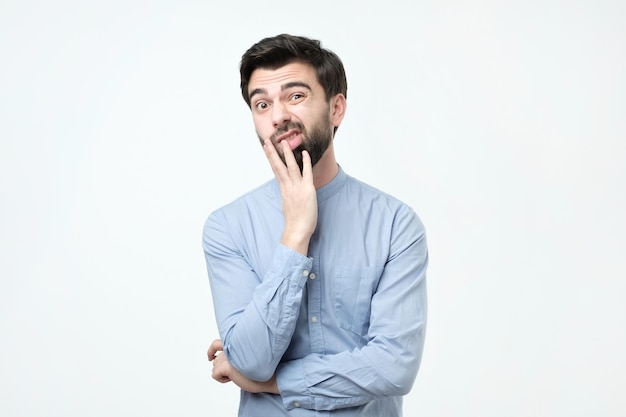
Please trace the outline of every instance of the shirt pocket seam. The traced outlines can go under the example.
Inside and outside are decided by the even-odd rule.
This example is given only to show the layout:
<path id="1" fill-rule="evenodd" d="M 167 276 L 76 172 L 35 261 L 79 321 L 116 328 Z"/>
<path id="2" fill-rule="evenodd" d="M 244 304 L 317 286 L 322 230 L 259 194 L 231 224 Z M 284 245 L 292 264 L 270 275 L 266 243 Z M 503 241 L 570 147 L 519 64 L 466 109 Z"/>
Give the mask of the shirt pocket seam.
<path id="1" fill-rule="evenodd" d="M 335 312 L 337 316 L 339 327 L 346 330 L 361 336 L 365 336 L 368 332 L 371 309 L 371 299 L 376 290 L 380 276 L 382 272 L 383 267 L 357 267 L 351 266 L 337 268 L 335 278 L 336 276 L 337 289 L 335 293 Z"/>

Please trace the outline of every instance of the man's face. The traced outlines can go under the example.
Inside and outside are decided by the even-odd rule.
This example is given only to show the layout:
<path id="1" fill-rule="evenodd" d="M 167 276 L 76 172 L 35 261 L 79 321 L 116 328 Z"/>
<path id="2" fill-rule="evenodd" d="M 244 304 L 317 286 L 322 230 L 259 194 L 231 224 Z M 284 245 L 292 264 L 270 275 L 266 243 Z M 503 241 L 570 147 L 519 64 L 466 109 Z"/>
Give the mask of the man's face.
<path id="1" fill-rule="evenodd" d="M 334 127 L 331 121 L 330 104 L 326 101 L 324 89 L 317 80 L 315 71 L 310 65 L 299 63 L 291 63 L 274 70 L 258 69 L 251 74 L 249 85 L 249 92 L 254 125 L 262 145 L 265 138 L 269 138 L 285 162 L 281 147 L 276 145 L 284 140 L 288 142 L 302 171 L 302 149 L 309 152 L 313 166 L 319 161 L 332 141 Z"/>

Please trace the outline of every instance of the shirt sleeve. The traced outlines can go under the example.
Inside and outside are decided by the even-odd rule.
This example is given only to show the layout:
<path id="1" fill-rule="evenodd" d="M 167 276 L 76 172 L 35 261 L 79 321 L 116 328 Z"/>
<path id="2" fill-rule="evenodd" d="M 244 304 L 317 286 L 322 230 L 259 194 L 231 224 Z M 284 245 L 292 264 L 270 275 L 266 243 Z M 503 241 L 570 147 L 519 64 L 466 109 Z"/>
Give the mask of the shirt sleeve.
<path id="1" fill-rule="evenodd" d="M 245 376 L 253 380 L 266 381 L 272 377 L 281 358 L 290 343 L 295 327 L 307 278 L 312 265 L 311 259 L 282 245 L 277 245 L 268 271 L 262 277 L 250 266 L 233 240 L 226 220 L 222 214 L 218 212 L 210 216 L 205 225 L 203 233 L 203 245 L 218 328 L 229 362 Z"/>
<path id="2" fill-rule="evenodd" d="M 277 382 L 285 407 L 291 409 L 298 407 L 319 410 L 328 410 L 361 405 L 377 398 L 406 395 L 410 390 L 416 377 L 423 351 L 427 311 L 426 288 L 426 271 L 428 260 L 425 232 L 422 224 L 413 211 L 407 208 L 394 222 L 389 259 L 382 273 L 377 290 L 371 300 L 370 324 L 367 336 L 368 341 L 363 347 L 328 355 L 311 354 L 302 358 L 282 363 L 277 369 Z"/>

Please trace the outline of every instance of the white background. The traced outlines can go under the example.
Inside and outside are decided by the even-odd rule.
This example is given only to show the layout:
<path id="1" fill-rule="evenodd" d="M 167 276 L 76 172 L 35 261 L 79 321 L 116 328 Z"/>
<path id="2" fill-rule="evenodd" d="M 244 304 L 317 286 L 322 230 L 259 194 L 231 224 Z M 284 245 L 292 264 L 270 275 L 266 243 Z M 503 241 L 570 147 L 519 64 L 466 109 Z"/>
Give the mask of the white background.
<path id="1" fill-rule="evenodd" d="M 626 5 L 620 1 L 340 1 L 336 0 L 216 3 L 209 1 L 1 1 L 0 12 L 0 416 L 197 416 L 236 415 L 237 388 L 212 382 L 204 351 L 217 335 L 201 246 L 201 228 L 208 213 L 271 177 L 237 85 L 240 54 L 261 38 L 285 32 L 318 38 L 343 59 L 349 79 L 348 112 L 336 139 L 337 158 L 347 172 L 413 205 L 427 227 L 430 248 L 428 333 L 420 375 L 405 403 L 406 416 L 622 416 L 626 414 L 626 220 Z"/>

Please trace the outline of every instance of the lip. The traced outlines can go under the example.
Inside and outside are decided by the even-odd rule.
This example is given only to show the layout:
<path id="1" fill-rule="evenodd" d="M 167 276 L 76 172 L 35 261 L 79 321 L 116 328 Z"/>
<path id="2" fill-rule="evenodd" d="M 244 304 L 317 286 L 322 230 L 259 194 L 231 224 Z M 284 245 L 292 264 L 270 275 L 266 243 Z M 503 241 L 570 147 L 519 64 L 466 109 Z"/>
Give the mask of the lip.
<path id="1" fill-rule="evenodd" d="M 280 136 L 276 139 L 276 143 L 279 143 L 284 140 L 292 136 L 294 136 L 294 137 L 301 133 L 300 131 L 296 129 L 293 129 Z"/>

